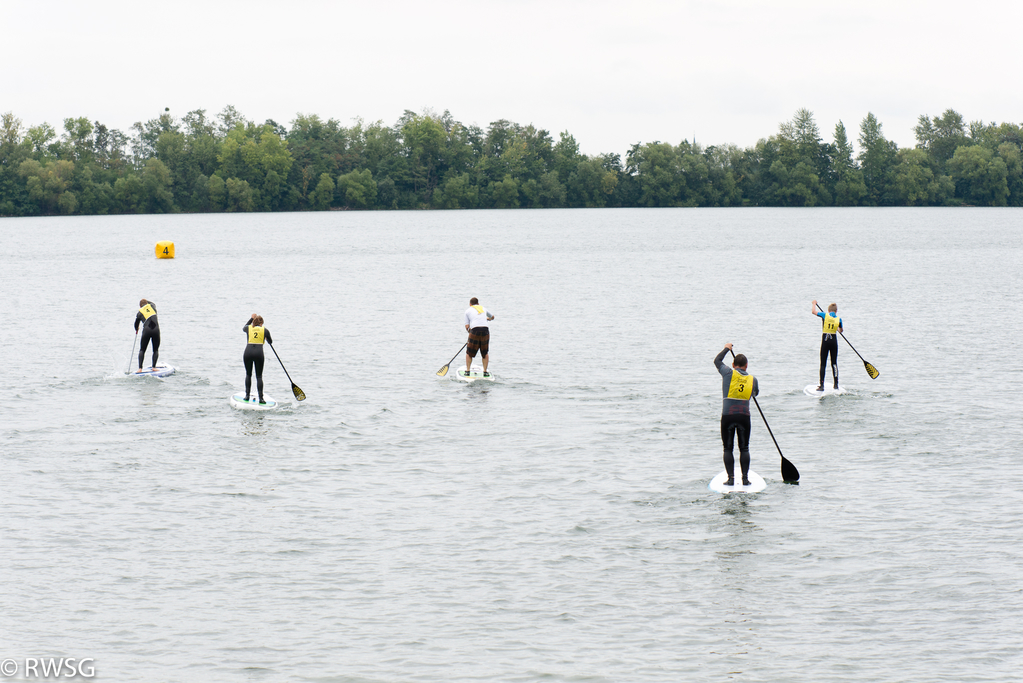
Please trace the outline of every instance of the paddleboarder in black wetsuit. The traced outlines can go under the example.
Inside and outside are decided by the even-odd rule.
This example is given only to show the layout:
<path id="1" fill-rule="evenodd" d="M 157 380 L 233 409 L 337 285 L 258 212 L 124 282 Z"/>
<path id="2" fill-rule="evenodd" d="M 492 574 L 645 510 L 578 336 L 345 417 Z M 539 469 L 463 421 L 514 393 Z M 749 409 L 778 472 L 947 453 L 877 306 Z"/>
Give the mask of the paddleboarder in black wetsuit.
<path id="1" fill-rule="evenodd" d="M 272 343 L 271 335 L 263 326 L 264 322 L 261 316 L 254 313 L 243 328 L 247 338 L 247 343 L 243 358 L 246 371 L 245 390 L 245 401 L 250 400 L 252 373 L 254 367 L 256 375 L 259 403 L 264 405 L 262 374 L 264 363 L 263 345 L 264 341 Z"/>
<path id="2" fill-rule="evenodd" d="M 817 310 L 817 301 L 813 300 L 811 306 L 811 312 L 822 319 L 822 338 L 820 352 L 820 364 L 818 392 L 823 392 L 828 357 L 830 353 L 834 389 L 839 389 L 837 358 L 838 350 L 837 337 L 839 333 L 843 332 L 842 320 L 837 315 L 837 304 L 833 303 L 829 304 L 827 313 Z"/>
<path id="3" fill-rule="evenodd" d="M 154 303 L 150 302 L 144 298 L 140 300 L 140 308 L 136 316 L 134 327 L 137 335 L 141 323 L 143 328 L 138 359 L 138 369 L 137 373 L 142 372 L 144 357 L 148 346 L 152 341 L 152 363 L 151 368 L 156 368 L 161 337 L 156 308 Z"/>
<path id="4" fill-rule="evenodd" d="M 733 347 L 729 342 L 713 361 L 723 379 L 723 404 L 721 422 L 721 431 L 724 465 L 728 478 L 724 485 L 734 487 L 734 458 L 733 451 L 734 437 L 738 435 L 742 481 L 742 485 L 749 486 L 748 474 L 750 466 L 749 442 L 751 427 L 749 401 L 752 396 L 757 396 L 759 392 L 757 380 L 747 372 L 747 358 L 742 354 L 735 355 L 731 369 L 722 362 L 724 357 Z"/>

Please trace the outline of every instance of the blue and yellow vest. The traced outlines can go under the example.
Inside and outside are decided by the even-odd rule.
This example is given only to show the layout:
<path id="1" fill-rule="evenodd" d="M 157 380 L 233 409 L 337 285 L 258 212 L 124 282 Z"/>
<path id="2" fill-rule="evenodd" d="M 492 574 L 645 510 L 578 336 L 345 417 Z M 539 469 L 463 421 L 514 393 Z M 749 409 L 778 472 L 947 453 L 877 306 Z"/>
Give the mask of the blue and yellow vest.
<path id="1" fill-rule="evenodd" d="M 823 316 L 823 326 L 822 330 L 824 334 L 837 334 L 840 321 L 840 319 L 836 316 L 829 313 Z"/>

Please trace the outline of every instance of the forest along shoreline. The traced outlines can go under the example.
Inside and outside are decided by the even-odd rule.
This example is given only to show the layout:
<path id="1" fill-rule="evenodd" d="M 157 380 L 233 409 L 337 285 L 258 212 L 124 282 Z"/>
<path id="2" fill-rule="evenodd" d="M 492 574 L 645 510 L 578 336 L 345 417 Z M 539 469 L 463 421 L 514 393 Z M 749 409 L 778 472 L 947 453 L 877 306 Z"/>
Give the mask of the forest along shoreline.
<path id="1" fill-rule="evenodd" d="M 750 147 L 654 142 L 633 144 L 623 161 L 620 154 L 584 155 L 568 130 L 555 140 L 547 130 L 499 119 L 485 129 L 456 121 L 450 114 L 405 112 L 392 126 L 358 120 L 350 127 L 312 115 L 298 114 L 288 129 L 272 120 L 255 124 L 230 105 L 214 118 L 199 108 L 177 119 L 166 110 L 154 120 L 135 123 L 127 134 L 84 117 L 64 119 L 62 134 L 48 123 L 27 127 L 11 112 L 0 115 L 0 216 L 75 215 L 331 210 L 617 207 L 845 206 L 1023 206 L 1023 130 L 1018 124 L 969 122 L 951 108 L 939 116 L 920 115 L 915 131 L 917 146 L 904 149 L 884 137 L 881 122 L 870 112 L 861 121 L 855 150 L 842 121 L 835 125 L 831 142 L 824 142 L 811 110 L 800 109 L 773 134 Z"/>

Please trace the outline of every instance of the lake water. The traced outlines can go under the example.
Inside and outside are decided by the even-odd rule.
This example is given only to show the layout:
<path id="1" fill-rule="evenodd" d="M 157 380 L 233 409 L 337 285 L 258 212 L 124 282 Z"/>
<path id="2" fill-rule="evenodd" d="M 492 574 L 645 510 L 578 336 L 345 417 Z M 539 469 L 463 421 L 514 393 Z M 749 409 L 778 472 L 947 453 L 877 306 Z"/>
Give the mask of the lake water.
<path id="1" fill-rule="evenodd" d="M 0 466 L 0 657 L 94 658 L 97 681 L 313 681 L 319 683 L 425 681 L 1004 681 L 1020 679 L 1023 618 L 1022 344 L 1014 325 L 1023 308 L 1023 212 L 1009 209 L 605 210 L 98 217 L 0 220 Z M 719 376 L 711 362 L 726 341 L 748 357 L 761 386 L 760 404 L 784 454 L 803 475 L 798 487 L 781 483 L 778 452 L 754 409 L 752 467 L 769 481 L 763 494 L 728 497 L 706 489 L 721 465 Z M 243 326 L 252 312 L 263 314 L 280 358 L 309 399 L 296 403 L 278 360 L 268 352 L 265 391 L 286 404 L 271 414 L 233 411 L 227 398 L 243 385 Z M 846 341 L 838 349 L 844 396 L 808 398 L 802 388 L 817 381 L 820 322 L 809 313 L 811 299 L 838 303 L 847 338 L 882 374 L 872 381 Z M 472 295 L 493 312 L 490 367 L 498 381 L 468 385 L 434 374 L 466 341 L 461 317 Z M 162 331 L 161 359 L 180 369 L 166 380 L 129 377 L 137 301 L 155 301 Z M 176 242 L 176 260 L 154 259 L 158 240 Z"/>

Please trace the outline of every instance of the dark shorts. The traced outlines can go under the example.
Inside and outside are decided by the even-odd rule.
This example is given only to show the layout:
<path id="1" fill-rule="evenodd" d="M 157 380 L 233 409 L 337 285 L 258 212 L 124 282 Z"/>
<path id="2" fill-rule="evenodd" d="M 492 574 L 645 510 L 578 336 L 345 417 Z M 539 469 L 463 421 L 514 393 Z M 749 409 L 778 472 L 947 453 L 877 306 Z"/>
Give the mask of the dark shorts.
<path id="1" fill-rule="evenodd" d="M 489 354 L 489 327 L 479 327 L 470 329 L 466 350 L 467 354 L 475 359 L 477 352 L 481 352 L 481 357 L 486 358 Z"/>

